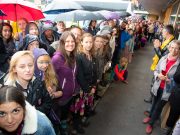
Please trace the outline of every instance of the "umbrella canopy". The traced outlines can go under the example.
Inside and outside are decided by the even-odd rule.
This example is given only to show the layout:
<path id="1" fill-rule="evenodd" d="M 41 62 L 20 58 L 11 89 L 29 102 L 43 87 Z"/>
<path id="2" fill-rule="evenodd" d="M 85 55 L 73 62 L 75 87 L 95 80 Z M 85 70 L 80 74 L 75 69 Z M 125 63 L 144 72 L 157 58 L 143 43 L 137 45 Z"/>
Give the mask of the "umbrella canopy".
<path id="1" fill-rule="evenodd" d="M 1 9 L 0 12 L 0 16 L 6 16 L 6 15 Z"/>
<path id="2" fill-rule="evenodd" d="M 25 18 L 29 21 L 39 20 L 40 19 L 44 18 L 44 16 L 40 9 L 38 9 L 38 7 L 34 4 L 30 2 L 22 0 L 0 0 L 0 9 L 2 9 L 6 14 L 7 15 L 3 17 L 3 19 L 7 20 L 16 21 L 21 18 Z M 2 17 L 0 18 L 2 19 Z"/>
<path id="3" fill-rule="evenodd" d="M 54 21 L 76 21 L 91 20 L 100 20 L 105 18 L 103 16 L 99 16 L 91 12 L 83 10 L 73 10 L 75 11 L 65 12 L 67 13 L 62 13 L 57 16 Z"/>
<path id="4" fill-rule="evenodd" d="M 67 0 L 53 0 L 51 3 L 46 6 L 43 10 L 44 13 L 49 14 L 56 14 L 72 11 L 78 9 L 83 9 L 79 4 L 73 1 Z"/>
<path id="5" fill-rule="evenodd" d="M 103 15 L 107 20 L 114 19 L 119 19 L 120 17 L 117 13 L 110 11 L 104 10 L 100 10 L 102 11 L 95 11 Z"/>
<path id="6" fill-rule="evenodd" d="M 120 17 L 122 18 L 131 16 L 131 14 L 125 11 L 116 11 L 115 14 L 116 12 L 119 16 Z"/>

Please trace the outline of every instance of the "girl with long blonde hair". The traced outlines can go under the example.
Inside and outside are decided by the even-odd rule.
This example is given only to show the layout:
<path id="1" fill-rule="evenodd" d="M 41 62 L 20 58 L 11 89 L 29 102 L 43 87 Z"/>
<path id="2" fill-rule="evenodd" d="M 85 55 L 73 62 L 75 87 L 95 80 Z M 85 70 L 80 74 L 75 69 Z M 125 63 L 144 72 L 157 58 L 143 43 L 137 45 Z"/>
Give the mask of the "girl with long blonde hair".
<path id="1" fill-rule="evenodd" d="M 45 81 L 45 84 L 47 89 L 49 93 L 52 98 L 58 98 L 62 96 L 62 91 L 59 91 L 61 89 L 59 88 L 58 87 L 58 80 L 57 79 L 53 66 L 51 62 L 51 59 L 47 52 L 46 53 L 45 49 L 35 48 L 33 51 L 33 52 L 35 59 L 35 76 L 40 78 L 40 79 Z M 58 91 L 55 89 L 57 89 L 58 88 L 58 89 Z"/>
<path id="2" fill-rule="evenodd" d="M 33 54 L 29 51 L 19 51 L 14 54 L 11 59 L 10 64 L 9 74 L 8 75 L 7 80 L 5 83 L 5 85 L 14 86 L 23 91 L 24 95 L 25 96 L 27 101 L 32 105 L 36 107 L 36 109 L 46 114 L 49 114 L 49 111 L 51 107 L 52 103 L 51 99 L 44 84 L 44 82 L 34 76 L 34 58 Z"/>
<path id="3" fill-rule="evenodd" d="M 82 36 L 79 53 L 77 56 L 77 64 L 78 68 L 77 79 L 80 86 L 83 92 L 85 101 L 85 105 L 84 118 L 88 117 L 93 114 L 94 114 L 93 104 L 94 102 L 94 95 L 96 91 L 97 77 L 96 69 L 96 65 L 95 60 L 92 54 L 94 41 L 93 36 L 89 33 L 84 33 Z"/>

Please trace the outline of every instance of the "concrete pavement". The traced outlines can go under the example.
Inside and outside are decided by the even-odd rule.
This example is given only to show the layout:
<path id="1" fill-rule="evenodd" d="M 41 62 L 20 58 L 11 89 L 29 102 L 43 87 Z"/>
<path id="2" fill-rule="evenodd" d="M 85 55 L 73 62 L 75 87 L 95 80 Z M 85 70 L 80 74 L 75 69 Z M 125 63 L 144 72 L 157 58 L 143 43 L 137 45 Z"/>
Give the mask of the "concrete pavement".
<path id="1" fill-rule="evenodd" d="M 134 55 L 133 61 L 128 67 L 129 74 L 128 79 L 128 85 L 121 82 L 116 82 L 112 83 L 97 106 L 96 109 L 97 114 L 90 119 L 90 123 L 89 127 L 84 131 L 86 131 L 85 135 L 145 135 L 145 125 L 141 123 L 144 117 L 143 111 L 147 109 L 149 105 L 142 100 L 149 96 L 150 82 L 151 82 L 152 74 L 150 70 L 150 66 L 152 61 L 153 53 L 153 48 L 151 45 L 147 45 L 147 46 L 136 51 Z M 160 135 L 160 129 L 158 125 L 153 131 L 152 135 Z"/>

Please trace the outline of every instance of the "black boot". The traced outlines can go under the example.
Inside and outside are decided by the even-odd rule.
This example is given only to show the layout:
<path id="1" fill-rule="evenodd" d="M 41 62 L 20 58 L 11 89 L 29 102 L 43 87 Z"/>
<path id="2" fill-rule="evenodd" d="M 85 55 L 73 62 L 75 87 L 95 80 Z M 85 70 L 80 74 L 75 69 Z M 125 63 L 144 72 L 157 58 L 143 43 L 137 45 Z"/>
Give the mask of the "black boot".
<path id="1" fill-rule="evenodd" d="M 68 125 L 66 120 L 62 120 L 64 121 L 61 121 L 60 126 L 60 134 L 63 135 L 69 135 L 68 130 Z"/>

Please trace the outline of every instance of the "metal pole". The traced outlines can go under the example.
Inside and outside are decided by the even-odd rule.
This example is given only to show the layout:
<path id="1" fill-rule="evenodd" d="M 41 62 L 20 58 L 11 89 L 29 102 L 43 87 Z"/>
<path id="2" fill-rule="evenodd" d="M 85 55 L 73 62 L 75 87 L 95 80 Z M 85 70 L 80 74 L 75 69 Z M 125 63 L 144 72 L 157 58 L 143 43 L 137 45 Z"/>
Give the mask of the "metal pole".
<path id="1" fill-rule="evenodd" d="M 180 9 L 180 1 L 178 7 L 176 14 L 176 15 L 173 26 L 175 28 L 177 20 L 179 15 L 178 16 Z"/>

